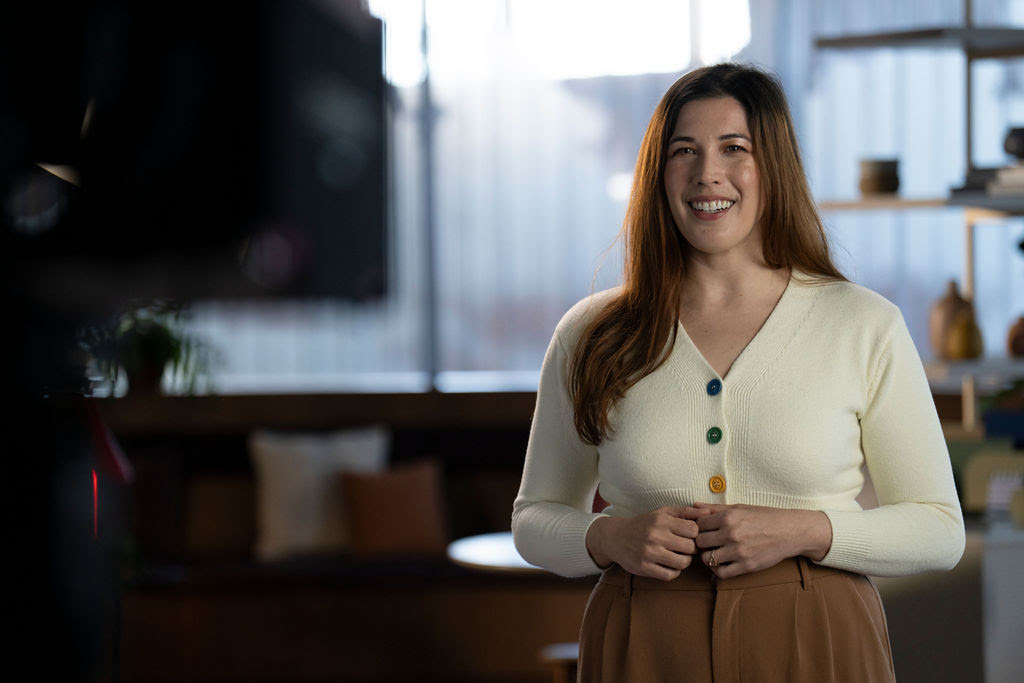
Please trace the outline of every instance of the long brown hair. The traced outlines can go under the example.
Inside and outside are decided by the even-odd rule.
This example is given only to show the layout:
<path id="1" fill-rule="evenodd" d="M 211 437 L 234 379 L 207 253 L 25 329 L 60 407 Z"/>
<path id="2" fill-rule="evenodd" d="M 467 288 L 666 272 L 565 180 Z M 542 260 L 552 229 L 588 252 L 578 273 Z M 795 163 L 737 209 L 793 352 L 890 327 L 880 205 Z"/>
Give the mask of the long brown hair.
<path id="1" fill-rule="evenodd" d="M 570 360 L 568 387 L 573 404 L 575 428 L 583 441 L 597 446 L 610 432 L 609 411 L 631 386 L 663 364 L 675 342 L 679 307 L 688 246 L 672 219 L 663 183 L 667 143 L 683 105 L 696 100 L 717 97 L 732 97 L 744 107 L 753 140 L 753 151 L 761 179 L 762 249 L 765 262 L 773 268 L 793 268 L 823 280 L 845 280 L 832 261 L 824 228 L 807 183 L 784 90 L 776 77 L 757 68 L 738 64 L 719 64 L 690 71 L 675 82 L 664 95 L 653 114 L 641 144 L 622 232 L 625 254 L 624 281 L 620 291 L 584 328 Z"/>

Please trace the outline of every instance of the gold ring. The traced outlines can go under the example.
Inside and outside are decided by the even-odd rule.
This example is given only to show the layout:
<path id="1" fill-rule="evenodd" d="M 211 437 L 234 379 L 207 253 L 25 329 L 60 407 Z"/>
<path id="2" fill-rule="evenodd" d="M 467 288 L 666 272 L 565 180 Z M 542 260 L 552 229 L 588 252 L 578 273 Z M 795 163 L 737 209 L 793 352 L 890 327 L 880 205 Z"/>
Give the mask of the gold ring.
<path id="1" fill-rule="evenodd" d="M 710 553 L 708 565 L 711 567 L 717 567 L 718 563 L 715 556 L 716 549 L 713 549 Z"/>

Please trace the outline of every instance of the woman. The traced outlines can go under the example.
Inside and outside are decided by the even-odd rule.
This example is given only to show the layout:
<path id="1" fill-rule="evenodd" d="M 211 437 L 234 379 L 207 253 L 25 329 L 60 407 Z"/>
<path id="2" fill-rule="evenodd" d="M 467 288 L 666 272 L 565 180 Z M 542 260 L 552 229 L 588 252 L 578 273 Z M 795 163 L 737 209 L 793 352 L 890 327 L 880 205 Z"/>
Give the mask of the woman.
<path id="1" fill-rule="evenodd" d="M 946 447 L 921 363 L 897 307 L 874 293 L 845 280 L 830 259 L 825 233 L 809 192 L 783 90 L 775 78 L 755 68 L 728 64 L 699 69 L 680 78 L 662 97 L 643 140 L 624 228 L 626 255 L 624 285 L 580 301 L 559 323 L 545 358 L 520 492 L 514 504 L 512 524 L 517 547 L 526 560 L 568 577 L 603 572 L 586 608 L 580 642 L 580 681 L 891 681 L 893 672 L 885 621 L 877 592 L 866 575 L 900 575 L 954 567 L 963 552 L 964 528 Z M 876 509 L 861 510 L 862 465 L 870 471 L 880 504 Z M 597 513 L 591 507 L 597 485 L 607 508 Z"/>

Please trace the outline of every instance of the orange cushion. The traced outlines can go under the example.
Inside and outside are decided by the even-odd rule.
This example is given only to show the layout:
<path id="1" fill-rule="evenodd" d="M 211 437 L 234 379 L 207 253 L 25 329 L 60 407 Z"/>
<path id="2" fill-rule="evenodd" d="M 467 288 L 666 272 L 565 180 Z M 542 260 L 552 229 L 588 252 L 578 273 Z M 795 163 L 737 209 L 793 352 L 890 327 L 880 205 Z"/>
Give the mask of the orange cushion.
<path id="1" fill-rule="evenodd" d="M 349 532 L 349 549 L 353 554 L 370 556 L 400 554 L 437 555 L 444 554 L 448 539 L 445 508 L 441 488 L 441 466 L 435 458 L 426 458 L 397 465 L 382 473 L 374 474 L 345 471 L 340 474 Z"/>

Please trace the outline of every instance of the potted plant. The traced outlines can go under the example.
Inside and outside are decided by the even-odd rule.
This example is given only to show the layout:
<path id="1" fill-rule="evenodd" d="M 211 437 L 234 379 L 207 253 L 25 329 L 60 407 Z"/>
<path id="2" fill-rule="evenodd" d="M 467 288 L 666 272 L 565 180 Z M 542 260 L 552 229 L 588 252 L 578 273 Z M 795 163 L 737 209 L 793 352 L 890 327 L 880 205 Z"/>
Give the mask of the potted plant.
<path id="1" fill-rule="evenodd" d="M 121 376 L 127 381 L 129 392 L 136 395 L 161 393 L 163 377 L 169 371 L 176 388 L 186 393 L 195 393 L 204 383 L 208 389 L 211 370 L 216 356 L 214 348 L 201 338 L 188 332 L 183 325 L 186 309 L 182 304 L 167 299 L 154 302 L 130 305 L 111 320 L 84 328 L 79 335 L 81 345 L 90 355 L 101 378 L 109 384 L 112 396 Z"/>

